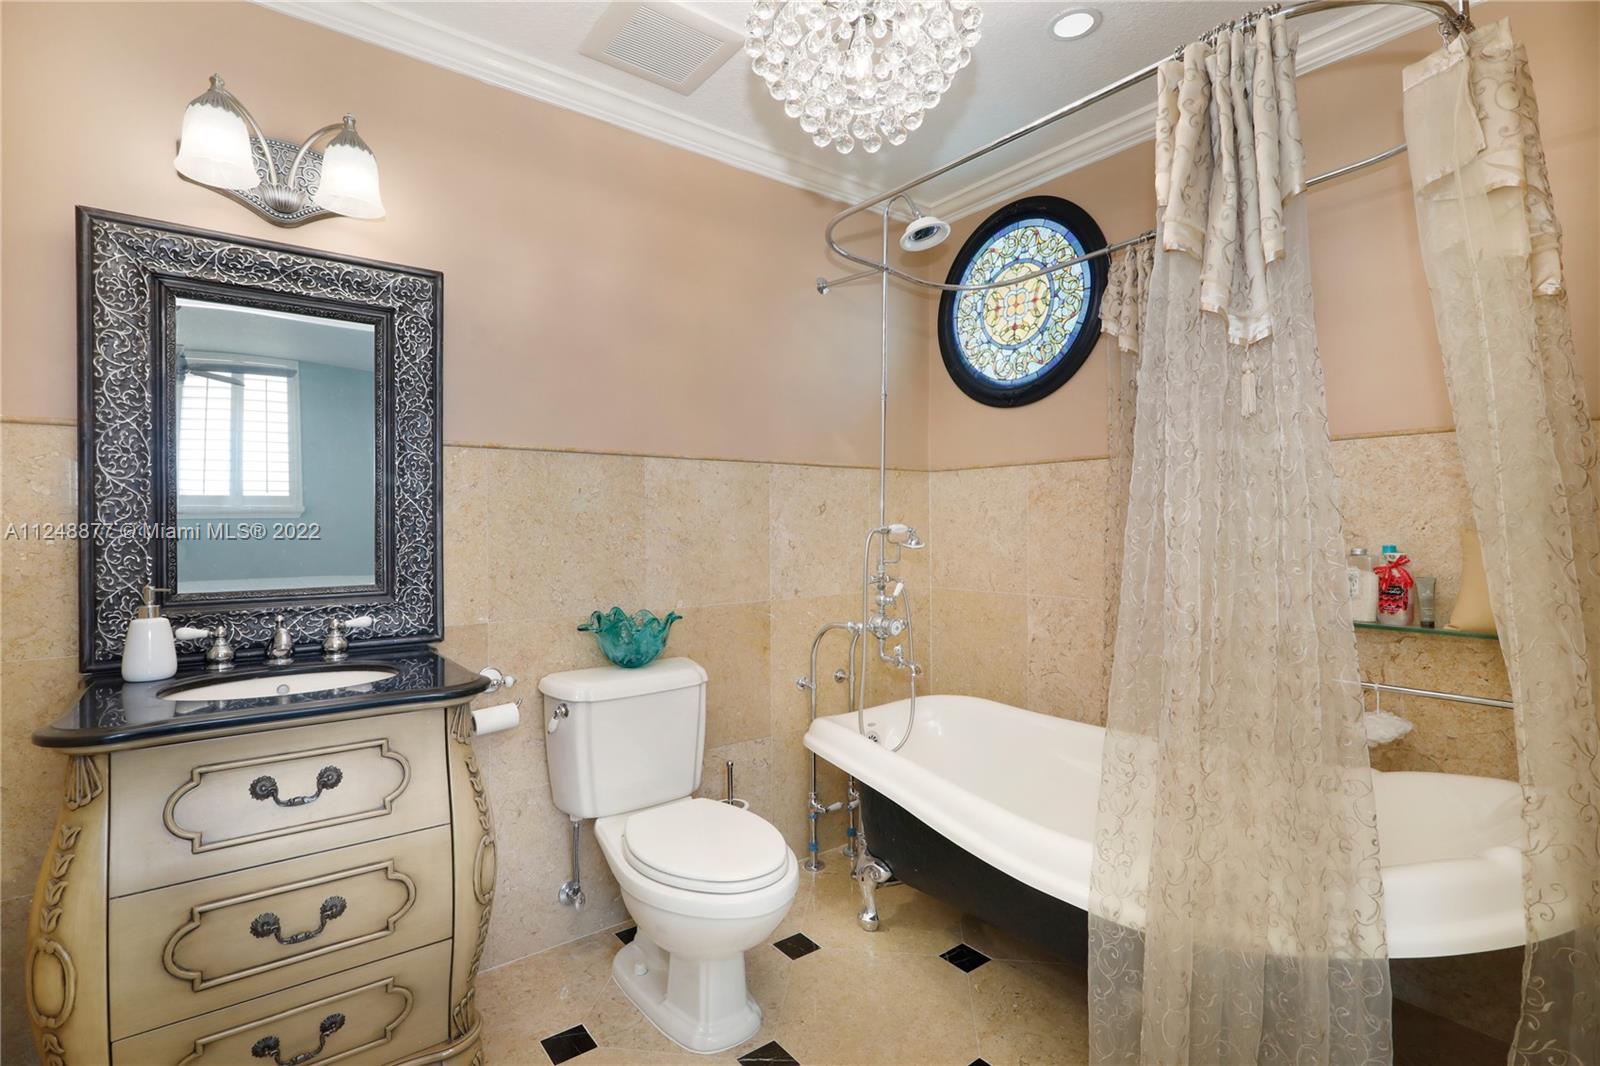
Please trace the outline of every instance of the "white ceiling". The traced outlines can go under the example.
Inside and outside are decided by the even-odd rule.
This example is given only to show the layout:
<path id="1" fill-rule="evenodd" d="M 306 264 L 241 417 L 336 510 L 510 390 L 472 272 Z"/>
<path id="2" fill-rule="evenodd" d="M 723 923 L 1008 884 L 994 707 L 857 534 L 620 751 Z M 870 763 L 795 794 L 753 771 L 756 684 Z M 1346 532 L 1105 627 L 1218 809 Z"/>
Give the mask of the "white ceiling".
<path id="1" fill-rule="evenodd" d="M 981 41 L 945 99 L 905 144 L 870 155 L 817 148 L 771 97 L 740 51 L 688 97 L 579 54 L 580 42 L 608 5 L 604 2 L 512 2 L 377 0 L 261 0 L 266 6 L 530 96 L 569 108 L 763 175 L 849 203 L 911 179 L 1130 73 L 1257 4 L 1225 0 L 1087 0 L 1104 14 L 1098 31 L 1078 41 L 1057 41 L 1048 32 L 1049 20 L 1072 0 L 987 0 Z M 1147 84 L 1128 90 L 927 184 L 917 195 L 924 206 L 951 218 L 982 209 L 1150 137 L 1153 92 Z M 1428 16 L 1398 7 L 1368 7 L 1299 18 L 1301 71 L 1366 50 L 1428 21 Z M 746 1 L 686 3 L 690 8 L 742 33 Z"/>

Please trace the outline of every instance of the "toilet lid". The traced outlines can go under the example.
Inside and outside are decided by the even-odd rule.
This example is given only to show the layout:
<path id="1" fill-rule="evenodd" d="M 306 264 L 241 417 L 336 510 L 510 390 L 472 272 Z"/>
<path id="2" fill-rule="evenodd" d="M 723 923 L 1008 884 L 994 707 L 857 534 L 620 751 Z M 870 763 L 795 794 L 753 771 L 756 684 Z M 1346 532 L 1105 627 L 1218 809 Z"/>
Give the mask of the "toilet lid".
<path id="1" fill-rule="evenodd" d="M 658 883 L 693 891 L 728 894 L 758 890 L 782 879 L 791 855 L 781 835 L 769 822 L 741 808 L 703 797 L 646 810 L 630 816 L 623 827 L 623 850 L 631 867 Z"/>

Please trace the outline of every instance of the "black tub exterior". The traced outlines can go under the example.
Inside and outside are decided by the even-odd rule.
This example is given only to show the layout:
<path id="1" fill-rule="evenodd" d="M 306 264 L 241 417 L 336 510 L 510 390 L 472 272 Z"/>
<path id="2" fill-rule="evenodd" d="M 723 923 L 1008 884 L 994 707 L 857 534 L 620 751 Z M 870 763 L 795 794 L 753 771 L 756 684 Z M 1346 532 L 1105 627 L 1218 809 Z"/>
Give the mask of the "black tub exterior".
<path id="1" fill-rule="evenodd" d="M 858 781 L 861 814 L 867 850 L 889 868 L 900 881 L 975 916 L 996 927 L 1072 960 L 1086 956 L 1087 916 L 1084 911 L 1021 882 L 950 841 L 901 806 Z"/>

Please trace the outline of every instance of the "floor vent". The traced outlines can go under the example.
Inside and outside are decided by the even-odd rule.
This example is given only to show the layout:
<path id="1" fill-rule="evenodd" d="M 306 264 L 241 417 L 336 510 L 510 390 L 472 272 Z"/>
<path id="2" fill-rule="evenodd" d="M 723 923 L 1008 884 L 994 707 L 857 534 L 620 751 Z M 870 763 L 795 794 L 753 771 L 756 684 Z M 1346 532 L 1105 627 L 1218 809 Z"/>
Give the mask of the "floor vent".
<path id="1" fill-rule="evenodd" d="M 663 0 L 644 0 L 637 2 L 618 0 L 610 4 L 579 49 L 584 55 L 688 96 L 742 46 L 739 33 L 681 5 Z"/>

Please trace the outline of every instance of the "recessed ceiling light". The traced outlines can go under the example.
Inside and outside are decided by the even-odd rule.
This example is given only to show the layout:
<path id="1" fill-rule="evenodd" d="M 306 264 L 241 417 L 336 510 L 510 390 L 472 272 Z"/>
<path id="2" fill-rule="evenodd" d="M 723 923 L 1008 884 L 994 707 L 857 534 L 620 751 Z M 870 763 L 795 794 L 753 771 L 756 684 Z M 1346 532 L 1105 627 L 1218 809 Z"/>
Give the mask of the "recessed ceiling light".
<path id="1" fill-rule="evenodd" d="M 1059 14 L 1051 20 L 1050 29 L 1053 36 L 1059 39 L 1066 40 L 1082 38 L 1095 30 L 1100 21 L 1100 15 L 1097 11 L 1087 8 L 1073 8 Z"/>

